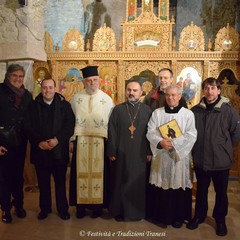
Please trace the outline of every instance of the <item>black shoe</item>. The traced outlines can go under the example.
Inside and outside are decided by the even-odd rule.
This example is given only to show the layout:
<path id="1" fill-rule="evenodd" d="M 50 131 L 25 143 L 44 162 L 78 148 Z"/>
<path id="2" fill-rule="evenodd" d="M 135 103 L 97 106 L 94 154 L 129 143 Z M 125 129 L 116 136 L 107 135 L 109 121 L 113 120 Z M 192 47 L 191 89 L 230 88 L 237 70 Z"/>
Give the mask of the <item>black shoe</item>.
<path id="1" fill-rule="evenodd" d="M 216 231 L 216 235 L 221 236 L 226 236 L 228 232 L 227 229 L 227 227 L 225 223 L 217 223 Z"/>
<path id="2" fill-rule="evenodd" d="M 100 210 L 96 210 L 98 211 L 93 211 L 91 215 L 91 218 L 97 218 L 101 216 L 102 215 L 102 211 Z"/>
<path id="3" fill-rule="evenodd" d="M 24 208 L 22 207 L 18 207 L 20 208 L 15 207 L 15 213 L 18 218 L 25 218 L 26 216 L 26 212 Z"/>
<path id="4" fill-rule="evenodd" d="M 63 213 L 58 213 L 58 215 L 61 219 L 66 220 L 70 219 L 70 214 L 67 212 Z"/>
<path id="5" fill-rule="evenodd" d="M 124 217 L 121 215 L 119 215 L 115 217 L 115 220 L 118 222 L 124 221 Z"/>
<path id="6" fill-rule="evenodd" d="M 172 227 L 177 228 L 181 228 L 183 224 L 184 223 L 176 221 L 172 223 Z"/>
<path id="7" fill-rule="evenodd" d="M 50 212 L 46 211 L 40 211 L 40 213 L 39 213 L 37 218 L 40 220 L 46 219 L 48 217 L 48 213 Z"/>
<path id="8" fill-rule="evenodd" d="M 205 221 L 195 217 L 189 221 L 186 226 L 188 229 L 193 230 L 197 228 L 199 227 L 197 226 Z"/>
<path id="9" fill-rule="evenodd" d="M 77 218 L 80 219 L 84 218 L 86 215 L 86 214 L 85 210 L 77 210 L 76 215 Z"/>
<path id="10" fill-rule="evenodd" d="M 10 211 L 3 211 L 2 214 L 2 221 L 5 223 L 11 223 L 12 221 L 12 217 Z"/>

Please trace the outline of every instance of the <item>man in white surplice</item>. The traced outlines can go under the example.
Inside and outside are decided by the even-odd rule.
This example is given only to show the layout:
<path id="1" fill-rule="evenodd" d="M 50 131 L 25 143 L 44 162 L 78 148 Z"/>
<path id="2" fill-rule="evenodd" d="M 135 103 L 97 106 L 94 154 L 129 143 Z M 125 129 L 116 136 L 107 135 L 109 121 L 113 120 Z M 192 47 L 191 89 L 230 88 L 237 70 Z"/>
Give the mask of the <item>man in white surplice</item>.
<path id="1" fill-rule="evenodd" d="M 166 88 L 166 102 L 164 107 L 159 108 L 154 111 L 148 125 L 147 137 L 150 142 L 153 155 L 149 182 L 154 185 L 154 190 L 151 194 L 152 207 L 150 215 L 153 221 L 166 225 L 171 224 L 173 227 L 180 228 L 185 220 L 189 220 L 191 217 L 192 203 L 192 186 L 190 170 L 191 166 L 191 150 L 196 140 L 197 132 L 195 128 L 195 122 L 193 113 L 179 103 L 182 96 L 182 91 L 180 87 L 176 85 L 171 85 Z M 179 128 L 174 129 L 177 133 L 176 138 L 163 137 L 158 128 L 166 123 L 166 134 L 167 136 L 169 124 L 171 120 L 176 120 L 175 125 L 170 127 L 176 127 L 176 121 Z"/>
<path id="2" fill-rule="evenodd" d="M 73 139 L 74 145 L 70 147 L 73 152 L 72 163 L 71 161 L 70 187 L 69 191 L 70 195 L 69 201 L 70 205 L 78 207 L 77 208 L 76 218 L 82 218 L 86 215 L 85 208 L 92 208 L 93 211 L 91 217 L 96 218 L 100 216 L 102 212 L 102 207 L 104 195 L 104 141 L 107 137 L 107 129 L 109 116 L 114 105 L 111 97 L 99 89 L 99 85 L 100 79 L 98 73 L 97 66 L 87 66 L 81 70 L 84 78 L 83 82 L 85 89 L 75 94 L 71 101 L 71 105 L 75 114 L 76 122 Z"/>

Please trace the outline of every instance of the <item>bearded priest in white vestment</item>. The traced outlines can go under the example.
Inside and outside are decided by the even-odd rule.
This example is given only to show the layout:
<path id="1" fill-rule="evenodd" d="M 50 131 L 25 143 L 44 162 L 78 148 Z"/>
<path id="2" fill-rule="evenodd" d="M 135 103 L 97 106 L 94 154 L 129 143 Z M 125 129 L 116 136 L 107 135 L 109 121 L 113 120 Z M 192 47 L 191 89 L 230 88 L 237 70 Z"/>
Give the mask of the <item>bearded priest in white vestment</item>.
<path id="1" fill-rule="evenodd" d="M 104 143 L 107 136 L 107 129 L 109 116 L 114 105 L 113 100 L 105 93 L 99 89 L 99 80 L 97 66 L 87 66 L 81 70 L 84 78 L 83 83 L 85 88 L 81 91 L 73 96 L 71 103 L 72 108 L 75 114 L 76 122 L 73 140 L 74 144 L 70 144 L 70 149 L 73 153 L 71 165 L 70 182 L 70 205 L 76 206 L 76 218 L 83 218 L 86 214 L 85 207 L 92 209 L 92 218 L 96 218 L 102 215 L 102 206 L 104 198 Z"/>
<path id="2" fill-rule="evenodd" d="M 193 113 L 179 103 L 182 96 L 180 87 L 176 85 L 171 85 L 166 88 L 166 102 L 164 107 L 159 108 L 154 111 L 148 125 L 147 137 L 150 142 L 153 157 L 152 161 L 149 182 L 155 187 L 150 198 L 152 202 L 151 204 L 152 208 L 150 214 L 151 217 L 154 222 L 166 225 L 171 225 L 176 228 L 180 228 L 185 220 L 191 220 L 192 202 L 192 191 L 191 170 L 190 172 L 192 158 L 191 153 L 192 148 L 196 140 L 197 132 L 195 126 L 195 121 Z M 176 134 L 170 134 L 169 128 L 174 128 L 170 130 Z"/>

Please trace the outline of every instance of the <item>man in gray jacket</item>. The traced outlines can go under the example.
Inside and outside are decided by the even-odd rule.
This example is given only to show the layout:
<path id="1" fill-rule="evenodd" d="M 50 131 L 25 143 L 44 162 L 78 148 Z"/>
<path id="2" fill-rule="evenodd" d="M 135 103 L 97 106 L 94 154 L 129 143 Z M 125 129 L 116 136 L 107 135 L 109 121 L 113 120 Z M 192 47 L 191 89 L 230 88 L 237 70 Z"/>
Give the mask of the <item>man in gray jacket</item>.
<path id="1" fill-rule="evenodd" d="M 212 179 L 216 194 L 214 210 L 212 215 L 216 222 L 216 235 L 223 236 L 227 235 L 227 228 L 225 220 L 228 210 L 228 198 L 227 193 L 229 170 L 233 162 L 233 145 L 238 143 L 240 136 L 240 122 L 238 113 L 230 106 L 228 99 L 220 95 L 221 91 L 221 84 L 216 78 L 207 78 L 202 84 L 203 97 L 199 104 L 193 107 L 192 110 L 195 116 L 196 126 L 198 133 L 197 140 L 192 150 L 194 166 L 197 179 L 197 187 L 195 211 L 194 217 L 187 225 L 187 229 L 196 229 L 200 223 L 204 222 L 207 215 L 208 205 L 208 188 Z"/>

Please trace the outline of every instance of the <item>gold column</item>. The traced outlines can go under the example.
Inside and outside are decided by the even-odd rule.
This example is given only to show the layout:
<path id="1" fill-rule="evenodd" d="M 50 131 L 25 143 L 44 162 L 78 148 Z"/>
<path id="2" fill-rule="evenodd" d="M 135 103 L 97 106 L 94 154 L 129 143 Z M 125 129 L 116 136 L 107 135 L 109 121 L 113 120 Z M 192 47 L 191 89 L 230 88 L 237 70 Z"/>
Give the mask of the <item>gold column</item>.
<path id="1" fill-rule="evenodd" d="M 124 79 L 125 74 L 124 70 L 125 70 L 124 66 L 124 62 L 125 61 L 121 60 L 119 61 L 118 62 L 118 68 L 117 85 L 117 103 L 120 103 L 125 101 L 125 77 Z"/>

